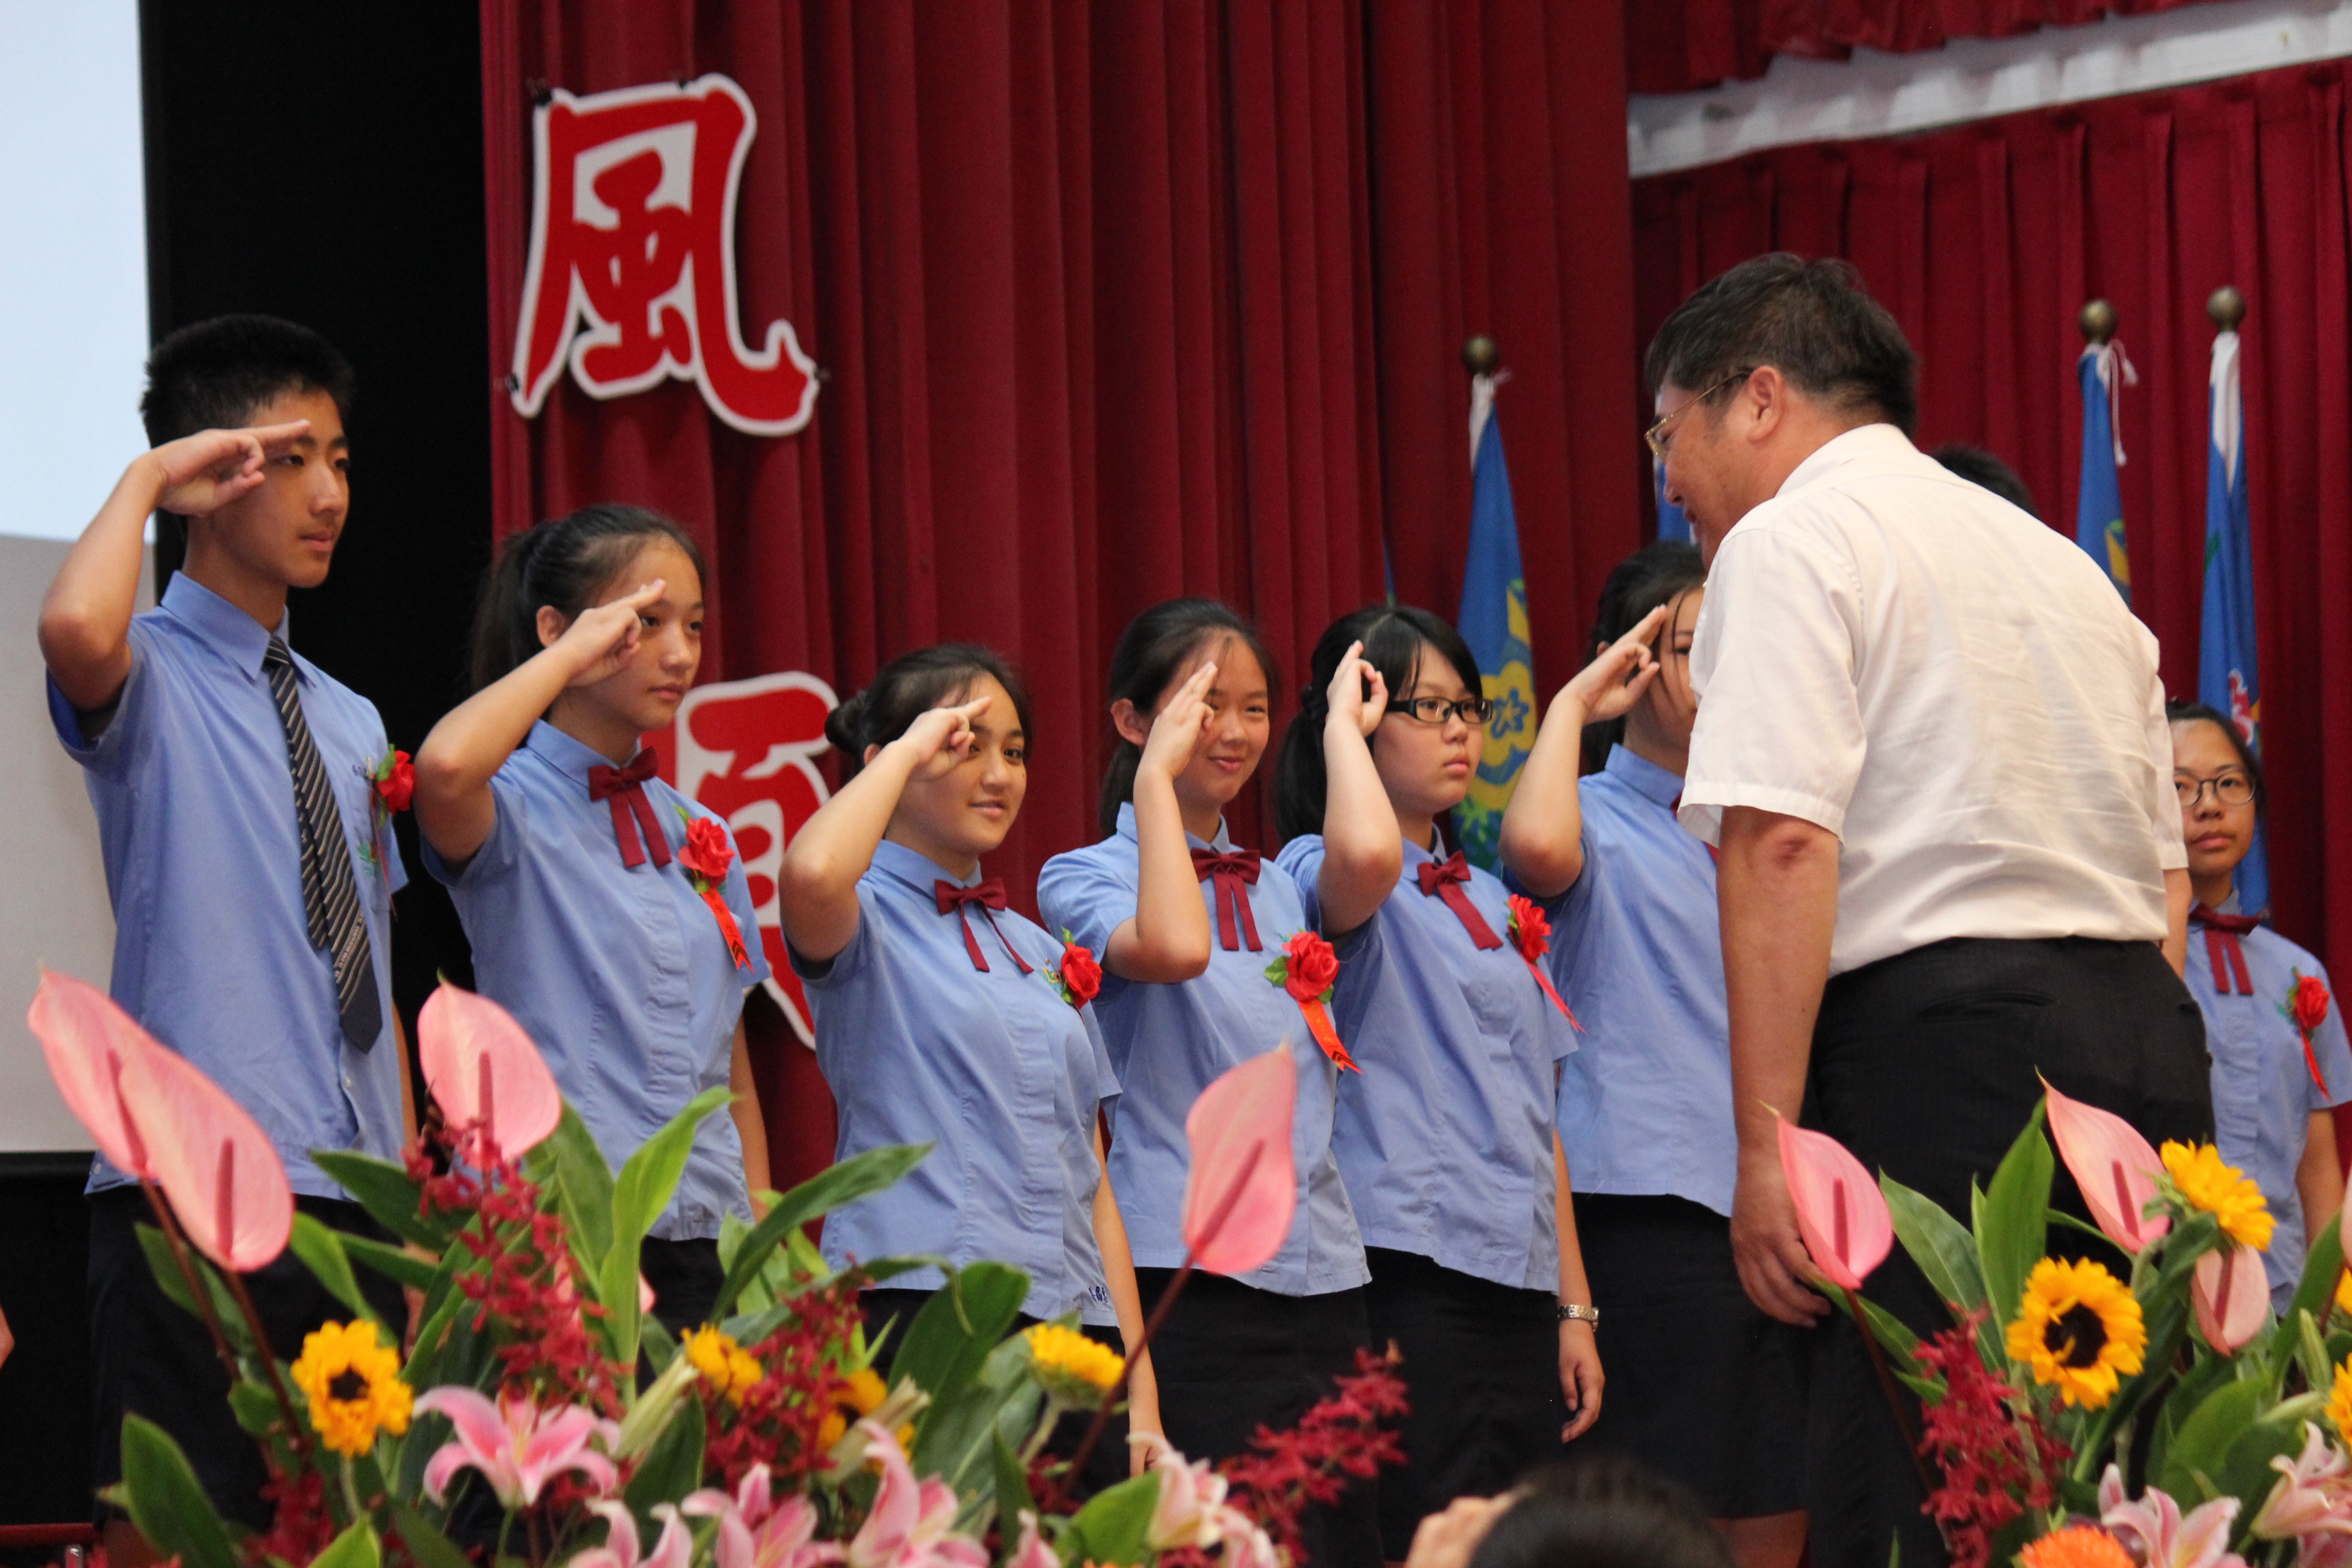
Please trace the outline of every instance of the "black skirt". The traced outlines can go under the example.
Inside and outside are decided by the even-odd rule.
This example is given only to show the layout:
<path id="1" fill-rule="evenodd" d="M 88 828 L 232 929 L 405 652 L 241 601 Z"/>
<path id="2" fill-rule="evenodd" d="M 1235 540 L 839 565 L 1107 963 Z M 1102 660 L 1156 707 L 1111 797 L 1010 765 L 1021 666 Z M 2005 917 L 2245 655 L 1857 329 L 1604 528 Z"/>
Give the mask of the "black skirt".
<path id="1" fill-rule="evenodd" d="M 1404 1561 L 1421 1519 L 1464 1495 L 1492 1496 L 1515 1484 L 1530 1468 L 1558 1456 L 1565 1412 L 1559 1369 L 1559 1336 L 1554 1292 L 1507 1287 L 1444 1268 L 1426 1257 L 1391 1249 L 1367 1248 L 1373 1277 L 1366 1293 L 1372 1337 L 1400 1351 L 1410 1410 L 1402 1434 L 1407 1464 L 1382 1473 L 1380 1494 L 1380 1529 L 1387 1559 Z"/>
<path id="2" fill-rule="evenodd" d="M 1600 1344 L 1608 1383 L 1600 1417 L 1570 1450 L 1624 1453 L 1692 1489 L 1714 1519 L 1741 1519 L 1780 1513 L 1804 1507 L 1803 1331 L 1775 1321 L 1748 1300 L 1733 1263 L 1727 1218 L 1679 1195 L 1576 1194 L 1577 1231 L 1594 1303 L 1601 1310 Z"/>

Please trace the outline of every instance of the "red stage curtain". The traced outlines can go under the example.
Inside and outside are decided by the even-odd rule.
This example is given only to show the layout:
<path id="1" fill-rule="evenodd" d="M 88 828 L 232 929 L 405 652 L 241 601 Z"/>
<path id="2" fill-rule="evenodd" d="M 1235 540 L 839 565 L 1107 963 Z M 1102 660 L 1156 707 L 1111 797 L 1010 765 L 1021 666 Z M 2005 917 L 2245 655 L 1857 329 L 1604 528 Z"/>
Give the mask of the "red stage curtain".
<path id="1" fill-rule="evenodd" d="M 1955 439 L 1984 444 L 2018 468 L 2053 524 L 2072 534 L 2079 470 L 2078 309 L 2093 296 L 2112 300 L 2140 384 L 2122 394 L 2123 489 L 2136 609 L 2161 638 L 2167 686 L 2184 696 L 2196 690 L 2204 527 L 2210 291 L 2233 282 L 2248 296 L 2243 379 L 2267 762 L 2271 776 L 2271 871 L 2279 928 L 2320 953 L 2337 976 L 2352 975 L 2352 321 L 2347 320 L 2345 68 L 2336 64 L 2279 70 L 2222 83 L 2021 114 L 1922 137 L 1788 149 L 1634 185 L 1643 339 L 1691 288 L 1738 260 L 1771 247 L 1851 258 L 1922 353 L 1922 447 Z"/>
<path id="2" fill-rule="evenodd" d="M 1650 93 L 1677 92 L 1763 75 L 1773 55 L 1843 59 L 1857 46 L 1893 53 L 1929 50 L 1957 37 L 2004 38 L 2048 26 L 2075 26 L 2105 18 L 2168 10 L 2196 0 L 1624 0 L 1631 90 Z"/>
<path id="3" fill-rule="evenodd" d="M 1457 604 L 1469 496 L 1464 336 L 1494 331 L 1515 376 L 1503 398 L 1540 678 L 1566 679 L 1607 565 L 1637 542 L 1640 508 L 1619 17 L 1610 0 L 1320 0 L 1284 7 L 1203 3 L 918 5 L 908 0 L 488 0 L 483 12 L 497 524 L 502 533 L 594 500 L 656 505 L 695 530 L 714 561 L 706 679 L 809 669 L 847 692 L 896 652 L 949 637 L 987 641 L 1016 654 L 1035 693 L 1030 794 L 1017 832 L 993 863 L 1025 904 L 1039 863 L 1090 838 L 1106 730 L 1100 672 L 1125 619 L 1153 600 L 1185 592 L 1224 595 L 1260 620 L 1293 688 L 1325 624 L 1384 593 L 1383 541 L 1401 597 L 1450 613 Z M 746 334 L 785 317 L 826 374 L 812 426 L 793 438 L 751 438 L 718 423 L 687 382 L 600 404 L 565 380 L 527 422 L 503 392 L 526 264 L 532 94 L 550 85 L 583 94 L 713 71 L 734 78 L 757 111 L 735 237 Z M 830 1158 L 814 1067 L 799 1050 L 764 1054 L 780 1181 Z M 1265 844 L 1271 822 L 1249 800 L 1235 831 Z"/>

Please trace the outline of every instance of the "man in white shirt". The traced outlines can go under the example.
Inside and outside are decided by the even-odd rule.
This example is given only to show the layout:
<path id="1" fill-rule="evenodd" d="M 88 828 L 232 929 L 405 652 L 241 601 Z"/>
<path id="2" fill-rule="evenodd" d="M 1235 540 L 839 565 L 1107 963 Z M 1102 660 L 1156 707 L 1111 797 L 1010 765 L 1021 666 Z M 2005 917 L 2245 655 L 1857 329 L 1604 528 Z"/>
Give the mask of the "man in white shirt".
<path id="1" fill-rule="evenodd" d="M 1913 447 L 1916 360 L 1897 326 L 1843 263 L 1776 255 L 1746 262 L 1703 287 L 1664 323 L 1648 353 L 1667 493 L 1683 507 L 1712 569 L 1693 655 L 1693 682 L 1704 693 L 1679 814 L 1685 826 L 1716 845 L 1740 1152 L 1731 1237 L 1744 1287 L 1765 1311 L 1800 1324 L 1823 1316 L 1776 1154 L 1775 1111 L 1831 1133 L 1860 1158 L 1967 1217 L 1970 1179 L 1987 1180 L 2040 1097 L 2038 1075 L 2162 1138 L 2211 1135 L 2203 1026 L 2178 974 L 2189 896 L 2155 640 L 2080 548 L 1998 497 L 1953 475 Z M 1818 1568 L 1882 1568 L 1895 1533 L 1907 1568 L 1944 1561 L 1907 1457 L 1850 1322 L 1832 1321 L 1817 1348 L 1811 1419 L 1812 1554 Z M 1925 1333 L 1951 1319 L 1900 1247 L 1870 1280 L 1871 1296 Z M 2082 1210 L 2062 1170 L 2056 1203 Z"/>

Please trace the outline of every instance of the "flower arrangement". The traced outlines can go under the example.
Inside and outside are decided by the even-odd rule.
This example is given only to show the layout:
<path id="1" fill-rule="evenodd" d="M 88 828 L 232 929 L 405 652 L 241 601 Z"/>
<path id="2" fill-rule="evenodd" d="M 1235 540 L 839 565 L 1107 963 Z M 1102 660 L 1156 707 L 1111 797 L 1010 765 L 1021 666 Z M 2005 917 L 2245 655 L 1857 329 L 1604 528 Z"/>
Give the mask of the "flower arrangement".
<path id="1" fill-rule="evenodd" d="M 725 1277 L 709 1320 L 673 1339 L 638 1273 L 642 1241 L 677 1188 L 697 1126 L 726 1105 L 724 1089 L 707 1091 L 614 1172 L 520 1026 L 490 1002 L 445 985 L 419 1015 L 417 1050 L 443 1130 L 396 1164 L 342 1151 L 315 1157 L 395 1240 L 339 1233 L 294 1210 L 283 1167 L 250 1117 L 90 986 L 47 974 L 30 1018 L 63 1095 L 108 1154 L 142 1181 L 158 1222 L 139 1237 L 164 1291 L 203 1320 L 231 1377 L 231 1405 L 268 1465 L 271 1527 L 248 1535 L 220 1520 L 172 1436 L 134 1415 L 124 1417 L 122 1483 L 110 1494 L 160 1552 L 184 1568 L 974 1568 L 1160 1563 L 1275 1568 L 1297 1563 L 1299 1511 L 1394 1458 L 1403 1386 L 1388 1365 L 1370 1359 L 1288 1433 L 1259 1433 L 1254 1451 L 1212 1468 L 1152 1440 L 1141 1475 L 1080 1497 L 1083 1453 L 1060 1458 L 1050 1441 L 1066 1414 L 1108 1413 L 1124 1387 L 1126 1360 L 1063 1321 L 1014 1329 L 1029 1280 L 1019 1269 L 985 1263 L 961 1268 L 906 1322 L 866 1332 L 858 1290 L 936 1258 L 879 1259 L 833 1271 L 801 1227 L 830 1209 L 888 1186 L 925 1157 L 925 1147 L 875 1148 L 769 1200 L 758 1225 L 729 1220 L 718 1244 Z M 1296 1068 L 1280 1047 L 1213 1082 L 1195 1109 L 1185 1238 L 1200 1264 L 1229 1271 L 1258 1267 L 1287 1234 L 1296 1197 L 1288 1140 Z M 289 1366 L 268 1341 L 241 1279 L 289 1248 L 352 1314 L 310 1333 Z M 422 1296 L 413 1336 L 376 1316 L 358 1270 L 383 1274 Z"/>
<path id="2" fill-rule="evenodd" d="M 1932 1471 L 1925 1510 L 1937 1521 L 1957 1568 L 2020 1562 L 2026 1568 L 2335 1568 L 2352 1558 L 2352 1308 L 2344 1298 L 2345 1242 L 2337 1226 L 2316 1239 L 2289 1310 L 2275 1317 L 2260 1258 L 2276 1224 L 2256 1187 L 2208 1144 L 2152 1147 L 2125 1121 L 2046 1087 L 2044 1101 L 1975 1200 L 1970 1225 L 1883 1174 L 1874 1184 L 1833 1140 L 1782 1125 L 1781 1162 L 1820 1284 L 1864 1325 L 1900 1417 L 1908 1420 L 1897 1380 L 1921 1402 L 1920 1456 Z M 1864 1299 L 1863 1282 L 1890 1247 L 1898 1239 L 1952 1311 L 1952 1326 L 1923 1336 Z M 2095 1224 L 2051 1208 L 2052 1187 L 2062 1158 Z"/>

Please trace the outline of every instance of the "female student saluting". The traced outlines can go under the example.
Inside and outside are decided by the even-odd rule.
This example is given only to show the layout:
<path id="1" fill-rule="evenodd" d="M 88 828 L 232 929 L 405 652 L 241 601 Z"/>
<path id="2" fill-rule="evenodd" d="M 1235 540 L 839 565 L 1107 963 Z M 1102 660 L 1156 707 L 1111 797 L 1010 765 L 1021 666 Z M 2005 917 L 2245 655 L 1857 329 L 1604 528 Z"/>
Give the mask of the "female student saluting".
<path id="1" fill-rule="evenodd" d="M 512 537 L 503 548 L 476 621 L 473 696 L 436 724 L 415 758 L 415 807 L 432 874 L 448 885 L 472 947 L 478 985 L 528 1030 L 608 1161 L 617 1166 L 701 1090 L 726 1084 L 736 1092 L 732 1116 L 702 1123 L 676 1195 L 645 1245 L 643 1270 L 656 1295 L 656 1315 L 675 1331 L 703 1321 L 723 1279 L 715 1244 L 724 1215 L 750 1215 L 749 1194 L 768 1186 L 767 1150 L 740 1019 L 746 989 L 767 978 L 743 872 L 725 824 L 655 777 L 642 733 L 671 723 L 699 665 L 704 578 L 698 548 L 673 522 L 643 508 L 594 505 Z"/>
<path id="2" fill-rule="evenodd" d="M 1023 1268 L 1032 1283 L 1022 1314 L 1046 1321 L 1075 1311 L 1097 1328 L 1115 1323 L 1129 1346 L 1142 1331 L 1125 1232 L 1102 1168 L 1097 1113 L 1119 1092 L 1091 1015 L 1061 988 L 1064 944 L 1006 906 L 1003 882 L 982 879 L 980 863 L 1010 832 L 1026 792 L 1026 699 L 1015 674 L 990 649 L 950 643 L 899 657 L 829 717 L 825 731 L 851 776 L 791 843 L 779 871 L 783 931 L 814 1009 L 817 1058 L 838 1104 L 837 1159 L 884 1144 L 932 1142 L 931 1154 L 895 1186 L 830 1215 L 822 1244 L 829 1262 L 928 1253 L 961 1266 L 989 1259 Z M 866 1295 L 868 1320 L 901 1319 L 946 1279 L 931 1267 Z M 1131 1379 L 1131 1422 L 1138 1430 L 1157 1430 L 1148 1364 Z"/>
<path id="3" fill-rule="evenodd" d="M 1601 1374 L 1564 1167 L 1553 1131 L 1559 1061 L 1574 1049 L 1571 1025 L 1512 942 L 1512 911 L 1500 881 L 1456 855 L 1439 859 L 1438 823 L 1465 797 L 1490 715 L 1475 659 L 1454 628 L 1423 610 L 1400 606 L 1359 610 L 1327 630 L 1313 654 L 1314 682 L 1286 739 L 1277 781 L 1277 813 L 1288 841 L 1279 861 L 1300 884 L 1324 932 L 1341 946 L 1335 1008 L 1340 1041 L 1361 1067 L 1340 1083 L 1334 1146 L 1368 1247 L 1371 1337 L 1402 1348 L 1412 1405 L 1402 1431 L 1407 1464 L 1379 1481 L 1385 1555 L 1402 1562 L 1420 1519 L 1460 1495 L 1496 1493 L 1599 1415 Z"/>
<path id="4" fill-rule="evenodd" d="M 1146 1307 L 1155 1303 L 1187 1253 L 1180 1225 L 1190 1157 L 1184 1121 L 1200 1092 L 1224 1070 L 1287 1041 L 1299 1075 L 1293 1137 L 1298 1202 L 1289 1236 L 1273 1260 L 1245 1277 L 1194 1277 L 1156 1337 L 1151 1352 L 1166 1435 L 1189 1458 L 1218 1459 L 1243 1453 L 1257 1426 L 1286 1427 L 1353 1366 L 1354 1349 L 1368 1342 L 1363 1248 L 1330 1143 L 1337 1068 L 1314 1043 L 1296 1000 L 1265 972 L 1289 938 L 1309 927 L 1301 898 L 1289 879 L 1231 839 L 1223 814 L 1254 775 L 1270 738 L 1271 664 L 1254 629 L 1229 607 L 1209 599 L 1174 599 L 1142 612 L 1124 631 L 1108 676 L 1113 723 L 1120 740 L 1101 791 L 1102 841 L 1049 860 L 1039 877 L 1038 900 L 1046 924 L 1102 952 L 1105 979 L 1095 1008 L 1123 1089 L 1110 1158 Z M 1334 1509 L 1314 1509 L 1305 1521 L 1308 1557 L 1318 1564 L 1370 1561 L 1378 1549 L 1370 1488 L 1356 1489 Z"/>

